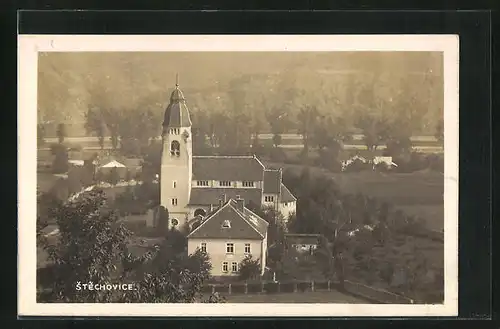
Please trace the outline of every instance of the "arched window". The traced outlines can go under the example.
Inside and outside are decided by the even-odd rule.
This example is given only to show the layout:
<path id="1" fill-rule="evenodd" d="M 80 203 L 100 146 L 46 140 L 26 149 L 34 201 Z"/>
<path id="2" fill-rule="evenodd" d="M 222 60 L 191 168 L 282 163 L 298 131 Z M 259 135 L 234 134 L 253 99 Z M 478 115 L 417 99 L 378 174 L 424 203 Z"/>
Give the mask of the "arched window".
<path id="1" fill-rule="evenodd" d="M 203 216 L 203 218 L 206 214 L 205 210 L 204 210 L 200 208 L 199 208 L 195 210 L 194 214 L 195 218 L 197 216 Z"/>
<path id="2" fill-rule="evenodd" d="M 171 144 L 170 151 L 172 156 L 180 156 L 180 143 L 177 141 L 175 140 L 171 142 Z"/>

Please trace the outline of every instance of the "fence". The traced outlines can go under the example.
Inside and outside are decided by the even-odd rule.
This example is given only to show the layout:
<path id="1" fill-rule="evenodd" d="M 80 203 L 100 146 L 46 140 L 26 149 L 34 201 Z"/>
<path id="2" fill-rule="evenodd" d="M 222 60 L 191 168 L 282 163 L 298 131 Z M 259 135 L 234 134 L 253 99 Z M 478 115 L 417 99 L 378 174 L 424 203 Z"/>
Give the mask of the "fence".
<path id="1" fill-rule="evenodd" d="M 219 284 L 208 284 L 203 287 L 203 293 L 216 293 L 229 295 L 240 294 L 263 294 L 286 293 L 297 293 L 323 291 L 341 291 L 373 303 L 394 304 L 413 304 L 412 300 L 403 296 L 392 293 L 381 289 L 377 289 L 361 284 L 349 281 L 345 281 L 342 290 L 338 282 L 330 281 L 289 281 L 285 282 L 263 281 L 261 282 L 233 283 Z"/>

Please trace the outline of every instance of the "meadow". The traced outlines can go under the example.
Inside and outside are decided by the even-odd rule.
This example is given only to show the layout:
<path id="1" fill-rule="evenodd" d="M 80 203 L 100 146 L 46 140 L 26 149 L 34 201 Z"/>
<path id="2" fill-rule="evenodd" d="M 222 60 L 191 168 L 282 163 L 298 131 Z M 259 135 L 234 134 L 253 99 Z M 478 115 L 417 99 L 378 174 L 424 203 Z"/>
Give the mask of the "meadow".
<path id="1" fill-rule="evenodd" d="M 350 303 L 365 304 L 369 302 L 355 297 L 351 295 L 332 290 L 332 291 L 307 292 L 299 293 L 262 294 L 255 294 L 251 295 L 247 294 L 235 295 L 224 295 L 228 303 Z"/>
<path id="2" fill-rule="evenodd" d="M 444 179 L 442 173 L 427 170 L 410 173 L 385 173 L 369 171 L 361 172 L 350 172 L 333 173 L 325 169 L 309 166 L 310 172 L 314 175 L 328 176 L 334 179 L 342 192 L 351 194 L 360 193 L 388 202 L 408 215 L 417 216 L 424 220 L 428 229 L 440 231 L 444 228 Z M 267 165 L 274 167 L 282 167 L 297 172 L 302 171 L 305 166 L 269 162 Z"/>

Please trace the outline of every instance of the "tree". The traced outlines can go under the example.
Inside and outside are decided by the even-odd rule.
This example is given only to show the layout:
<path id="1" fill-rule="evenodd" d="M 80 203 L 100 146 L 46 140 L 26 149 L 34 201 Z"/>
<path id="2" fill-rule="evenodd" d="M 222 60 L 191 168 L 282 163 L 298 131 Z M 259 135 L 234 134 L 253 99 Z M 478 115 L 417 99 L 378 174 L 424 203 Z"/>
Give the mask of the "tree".
<path id="1" fill-rule="evenodd" d="M 89 108 L 85 116 L 85 127 L 86 131 L 90 134 L 95 133 L 98 138 L 101 150 L 104 149 L 105 129 L 105 124 L 104 119 L 101 112 L 97 109 Z"/>
<path id="2" fill-rule="evenodd" d="M 52 165 L 52 169 L 54 173 L 59 174 L 67 172 L 69 168 L 69 162 L 68 164 L 69 157 L 67 147 L 62 144 L 52 144 L 51 147 L 51 152 L 54 157 Z"/>
<path id="3" fill-rule="evenodd" d="M 443 142 L 444 138 L 444 123 L 443 119 L 439 119 L 436 125 L 436 129 L 435 134 L 436 139 L 440 142 Z"/>
<path id="4" fill-rule="evenodd" d="M 117 168 L 116 167 L 112 167 L 109 174 L 109 183 L 113 185 L 117 185 L 120 180 L 120 176 Z"/>
<path id="5" fill-rule="evenodd" d="M 316 124 L 316 120 L 318 116 L 318 112 L 316 107 L 312 106 L 306 106 L 301 109 L 297 116 L 299 127 L 298 132 L 302 135 L 304 150 L 303 148 L 303 153 L 306 159 L 309 151 L 310 140 L 310 136 Z"/>
<path id="6" fill-rule="evenodd" d="M 56 206 L 51 211 L 59 227 L 59 238 L 53 243 L 43 240 L 43 248 L 48 252 L 50 263 L 47 267 L 37 270 L 38 291 L 37 298 L 38 302 L 62 302 L 107 303 L 126 302 L 149 303 L 156 302 L 189 303 L 198 301 L 209 302 L 210 300 L 203 300 L 201 289 L 204 283 L 209 277 L 211 266 L 208 255 L 198 250 L 193 255 L 177 254 L 167 242 L 153 247 L 140 257 L 130 254 L 128 248 L 132 234 L 118 220 L 116 214 L 105 207 L 105 199 L 103 191 L 93 191 L 84 194 L 79 199 Z M 130 291 L 85 289 L 87 285 L 123 283 L 133 282 L 135 290 Z"/>
<path id="7" fill-rule="evenodd" d="M 47 243 L 43 246 L 48 253 L 52 264 L 39 272 L 39 285 L 48 289 L 46 293 L 39 295 L 40 302 L 110 302 L 113 298 L 112 291 L 80 290 L 76 288 L 77 283 L 108 283 L 116 280 L 118 275 L 116 266 L 126 255 L 126 243 L 131 233 L 121 225 L 117 223 L 118 218 L 114 213 L 103 210 L 105 200 L 103 192 L 90 192 L 75 202 L 69 202 L 52 209 L 52 214 L 55 219 L 59 229 L 60 235 L 55 246 Z"/>
<path id="8" fill-rule="evenodd" d="M 168 209 L 163 206 L 159 206 L 158 221 L 158 226 L 163 233 L 167 232 L 169 228 L 169 214 Z"/>
<path id="9" fill-rule="evenodd" d="M 376 117 L 372 115 L 368 114 L 359 114 L 357 118 L 356 124 L 357 128 L 361 129 L 363 136 L 363 141 L 365 145 L 370 152 L 374 152 L 377 148 L 379 146 L 386 142 L 389 137 L 389 126 L 387 120 L 381 117 Z"/>
<path id="10" fill-rule="evenodd" d="M 42 124 L 38 124 L 37 127 L 37 144 L 39 148 L 45 144 L 45 126 Z"/>
<path id="11" fill-rule="evenodd" d="M 66 128 L 64 123 L 59 123 L 61 124 L 58 124 L 56 133 L 58 138 L 58 140 L 60 144 L 63 143 L 66 136 L 67 135 Z"/>
<path id="12" fill-rule="evenodd" d="M 261 269 L 260 263 L 258 259 L 254 260 L 251 255 L 247 255 L 240 264 L 240 273 L 239 278 L 242 280 L 251 280 L 260 277 Z"/>
<path id="13" fill-rule="evenodd" d="M 335 271 L 334 269 L 332 249 L 329 242 L 327 238 L 322 235 L 320 239 L 318 247 L 315 252 L 314 255 L 317 261 L 318 266 L 321 270 L 325 278 L 332 279 Z"/>

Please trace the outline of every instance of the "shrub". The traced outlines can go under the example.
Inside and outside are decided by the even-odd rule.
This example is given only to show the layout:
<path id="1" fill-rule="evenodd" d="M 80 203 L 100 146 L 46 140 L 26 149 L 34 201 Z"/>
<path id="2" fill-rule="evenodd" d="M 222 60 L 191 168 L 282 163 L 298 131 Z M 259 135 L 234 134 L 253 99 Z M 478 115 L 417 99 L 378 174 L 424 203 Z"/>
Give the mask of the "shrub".
<path id="1" fill-rule="evenodd" d="M 295 284 L 292 282 L 288 282 L 284 283 L 280 283 L 280 291 L 283 292 L 294 292 L 295 290 Z"/>
<path id="2" fill-rule="evenodd" d="M 205 294 L 212 294 L 212 285 L 208 284 L 210 285 L 204 285 L 202 288 L 202 293 Z"/>
<path id="3" fill-rule="evenodd" d="M 283 149 L 278 147 L 274 147 L 269 151 L 270 160 L 274 162 L 286 162 L 287 160 L 287 156 Z"/>
<path id="4" fill-rule="evenodd" d="M 214 285 L 215 289 L 215 292 L 218 293 L 228 293 L 229 289 L 229 286 L 226 284 L 220 284 L 218 285 Z"/>
<path id="5" fill-rule="evenodd" d="M 247 285 L 248 293 L 260 293 L 262 290 L 262 284 L 260 283 L 248 283 Z"/>
<path id="6" fill-rule="evenodd" d="M 55 156 L 52 165 L 52 171 L 57 174 L 64 173 L 68 171 L 69 167 L 68 161 L 69 159 L 67 147 L 62 144 L 52 144 L 51 147 L 51 151 L 54 156 Z"/>
<path id="7" fill-rule="evenodd" d="M 239 276 L 241 280 L 248 280 L 255 279 L 259 277 L 260 277 L 261 268 L 259 260 L 254 260 L 251 255 L 248 256 L 244 258 L 240 265 L 240 276 Z"/>
<path id="8" fill-rule="evenodd" d="M 268 293 L 278 293 L 280 290 L 279 283 L 272 282 L 268 282 L 264 284 L 264 291 Z"/>
<path id="9" fill-rule="evenodd" d="M 372 169 L 372 165 L 366 162 L 366 163 L 359 159 L 355 159 L 353 162 L 346 166 L 345 171 L 348 172 L 358 172 Z"/>
<path id="10" fill-rule="evenodd" d="M 315 290 L 328 290 L 328 282 L 326 281 L 315 281 L 314 284 Z"/>
<path id="11" fill-rule="evenodd" d="M 298 282 L 297 285 L 297 289 L 299 292 L 303 292 L 311 290 L 311 283 L 309 282 Z"/>
<path id="12" fill-rule="evenodd" d="M 234 294 L 244 294 L 245 292 L 245 284 L 239 283 L 241 284 L 231 284 L 231 293 Z"/>
<path id="13" fill-rule="evenodd" d="M 384 162 L 378 162 L 374 167 L 375 171 L 380 172 L 388 172 L 389 170 L 389 166 Z"/>

